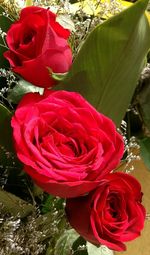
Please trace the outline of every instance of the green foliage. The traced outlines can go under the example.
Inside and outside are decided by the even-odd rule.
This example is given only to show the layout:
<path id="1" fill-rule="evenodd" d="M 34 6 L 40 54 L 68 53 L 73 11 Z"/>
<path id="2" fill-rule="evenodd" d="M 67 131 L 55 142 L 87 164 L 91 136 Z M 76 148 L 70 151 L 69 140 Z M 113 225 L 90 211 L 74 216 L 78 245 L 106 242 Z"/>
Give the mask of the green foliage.
<path id="1" fill-rule="evenodd" d="M 12 131 L 10 122 L 11 120 L 12 115 L 10 111 L 4 106 L 1 103 L 0 106 L 0 146 L 4 146 L 9 152 L 13 152 L 14 150 L 13 151 L 12 136 Z"/>
<path id="2" fill-rule="evenodd" d="M 10 26 L 13 22 L 8 16 L 8 14 L 5 15 L 6 12 L 3 7 L 0 6 L 0 16 L 1 14 L 0 19 L 0 26 L 2 30 L 2 31 L 7 32 Z"/>
<path id="3" fill-rule="evenodd" d="M 144 138 L 140 140 L 139 140 L 141 155 L 143 159 L 145 164 L 148 168 L 150 171 L 150 137 L 146 137 Z"/>
<path id="4" fill-rule="evenodd" d="M 0 105 L 0 162 L 1 166 L 5 166 L 7 169 L 7 166 L 11 166 L 15 168 L 18 166 L 19 169 L 21 166 L 21 165 L 17 159 L 15 154 L 14 149 L 12 137 L 11 119 L 12 115 L 12 114 L 6 107 L 1 104 Z"/>
<path id="5" fill-rule="evenodd" d="M 138 94 L 136 99 L 138 104 L 138 106 L 140 109 L 140 111 L 141 117 L 145 125 L 149 130 L 150 132 L 150 80 L 147 81 L 146 80 L 142 86 L 141 90 Z"/>
<path id="6" fill-rule="evenodd" d="M 54 209 L 60 211 L 60 210 L 64 210 L 64 199 L 58 198 L 55 197 L 50 195 L 46 195 L 46 197 L 43 202 L 42 209 L 41 207 L 41 211 L 44 215 L 44 213 L 52 212 Z"/>
<path id="7" fill-rule="evenodd" d="M 72 248 L 72 246 L 74 242 L 78 237 L 79 236 L 76 232 L 75 230 L 71 229 L 70 230 L 66 230 L 64 233 L 58 240 L 55 247 L 54 255 L 70 255 Z"/>
<path id="8" fill-rule="evenodd" d="M 67 73 L 61 73 L 63 74 L 59 73 L 55 73 L 51 71 L 49 71 L 49 72 L 53 79 L 57 80 L 55 81 L 60 81 L 64 80 L 67 75 Z M 49 68 L 49 70 L 50 70 L 50 69 Z"/>
<path id="9" fill-rule="evenodd" d="M 74 255 L 88 255 L 86 244 L 85 238 L 84 240 L 81 236 L 76 240 L 75 241 L 72 246 L 73 254 Z"/>
<path id="10" fill-rule="evenodd" d="M 8 16 L 7 16 L 2 13 L 5 13 L 5 11 L 0 5 L 0 29 L 3 30 L 1 31 L 6 33 L 8 30 L 11 24 L 12 24 L 12 20 L 10 20 Z M 3 41 L 3 36 L 0 35 L 0 68 L 3 68 L 9 66 L 8 61 L 3 57 L 3 53 L 8 49 L 4 46 L 6 46 L 4 42 L 5 39 L 5 37 Z"/>
<path id="11" fill-rule="evenodd" d="M 29 204 L 23 200 L 16 196 L 1 189 L 0 190 L 0 197 L 1 211 L 4 211 L 5 213 L 9 213 L 13 216 L 18 216 L 22 218 L 26 217 L 28 215 L 33 211 L 34 207 L 30 204 Z"/>
<path id="12" fill-rule="evenodd" d="M 24 94 L 31 92 L 33 93 L 37 92 L 41 94 L 43 94 L 44 90 L 45 89 L 35 86 L 32 84 L 22 79 L 20 79 L 13 89 L 10 89 L 8 95 L 8 99 L 11 103 L 12 102 L 16 104 L 19 103 L 19 102 Z"/>
<path id="13" fill-rule="evenodd" d="M 7 190 L 17 195 L 19 194 L 20 196 L 21 192 L 17 190 L 19 190 L 19 187 L 22 187 L 22 195 L 25 191 L 26 194 L 26 192 L 27 185 L 25 185 L 25 176 L 21 174 L 22 169 L 22 165 L 18 160 L 15 153 L 13 143 L 12 134 L 11 121 L 12 113 L 4 106 L 0 104 L 0 185 L 5 186 L 6 190 Z M 2 195 L 4 195 L 4 198 L 6 198 L 6 197 L 5 193 L 1 193 L 1 197 L 0 201 L 2 201 Z M 6 200 L 8 199 L 3 199 L 3 201 L 8 201 Z M 15 202 L 14 204 L 14 209 L 15 207 Z"/>
<path id="14" fill-rule="evenodd" d="M 122 119 L 130 102 L 135 89 L 140 72 L 143 66 L 145 57 L 149 48 L 150 42 L 150 27 L 147 19 L 144 13 L 148 2 L 148 0 L 140 0 L 133 5 L 119 14 L 109 19 L 100 25 L 97 26 L 90 34 L 83 45 L 76 58 L 70 71 L 67 76 L 59 86 L 55 89 L 65 89 L 71 91 L 76 91 L 80 93 L 101 112 L 113 119 L 116 123 L 119 126 Z"/>

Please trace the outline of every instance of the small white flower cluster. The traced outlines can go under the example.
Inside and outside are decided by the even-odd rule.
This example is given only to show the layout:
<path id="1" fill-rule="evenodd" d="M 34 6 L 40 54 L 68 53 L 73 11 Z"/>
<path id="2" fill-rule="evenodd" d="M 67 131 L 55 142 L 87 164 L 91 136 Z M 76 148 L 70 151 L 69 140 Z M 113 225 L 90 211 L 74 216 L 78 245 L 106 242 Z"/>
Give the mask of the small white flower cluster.
<path id="1" fill-rule="evenodd" d="M 7 95 L 7 91 L 8 93 L 9 89 L 13 88 L 18 82 L 16 78 L 16 77 L 13 72 L 10 71 L 3 68 L 0 68 L 0 78 L 3 77 L 1 78 L 5 78 L 6 82 L 5 83 L 6 85 L 1 88 L 0 91 L 0 102 L 4 103 L 4 105 L 6 101 L 7 103 L 10 107 L 11 108 L 13 109 L 12 105 L 10 101 L 9 99 L 8 101 Z"/>
<path id="2" fill-rule="evenodd" d="M 46 248 L 45 244 L 41 243 L 39 240 L 43 238 L 43 234 L 40 230 L 39 232 L 34 216 L 29 216 L 26 220 L 26 224 L 22 222 L 20 218 L 19 217 L 7 216 L 3 215 L 0 211 L 0 255 L 10 255 L 14 254 L 19 255 L 31 255 L 29 254 L 37 255 L 44 254 L 45 248 Z M 2 208 L 3 204 L 0 204 L 1 208 Z"/>
<path id="3" fill-rule="evenodd" d="M 6 35 L 6 33 L 2 31 L 1 27 L 0 30 L 0 35 L 3 39 Z"/>
<path id="4" fill-rule="evenodd" d="M 20 8 L 26 7 L 25 6 L 25 0 L 17 0 L 17 3 Z"/>
<path id="5" fill-rule="evenodd" d="M 134 166 L 131 163 L 136 160 L 140 160 L 141 159 L 137 152 L 139 151 L 140 147 L 137 141 L 136 137 L 132 136 L 128 141 L 127 136 L 127 125 L 126 121 L 123 120 L 121 123 L 121 128 L 117 131 L 121 131 L 121 133 L 123 136 L 125 146 L 125 150 L 126 156 L 124 160 L 125 161 L 125 165 L 124 169 L 123 169 L 125 173 L 129 173 L 133 171 L 134 170 Z"/>

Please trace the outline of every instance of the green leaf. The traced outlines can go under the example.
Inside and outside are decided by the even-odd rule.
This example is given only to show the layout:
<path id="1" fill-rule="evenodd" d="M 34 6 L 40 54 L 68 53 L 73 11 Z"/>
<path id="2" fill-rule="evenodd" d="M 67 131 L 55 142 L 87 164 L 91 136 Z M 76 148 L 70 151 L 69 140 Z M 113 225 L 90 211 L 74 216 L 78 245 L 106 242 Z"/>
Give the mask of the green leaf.
<path id="1" fill-rule="evenodd" d="M 76 58 L 70 71 L 67 76 L 56 89 L 62 89 L 79 92 L 92 104 L 101 112 L 113 119 L 119 127 L 119 125 L 124 116 L 133 94 L 138 80 L 140 72 L 143 66 L 145 57 L 150 45 L 150 26 L 144 13 L 148 2 L 148 0 L 139 0 L 129 8 L 99 25 L 92 31 L 86 40 Z"/>
<path id="2" fill-rule="evenodd" d="M 41 210 L 42 213 L 44 214 L 49 212 L 50 210 L 51 212 L 54 206 L 54 199 L 56 198 L 52 197 L 54 196 L 48 195 L 43 203 Z"/>
<path id="3" fill-rule="evenodd" d="M 10 26 L 13 22 L 8 16 L 3 13 L 5 13 L 5 9 L 0 5 L 0 29 L 1 27 L 2 31 L 7 32 Z"/>
<path id="4" fill-rule="evenodd" d="M 32 84 L 22 79 L 18 81 L 18 82 L 13 89 L 10 89 L 8 93 L 8 99 L 11 103 L 12 102 L 16 104 L 19 103 L 19 102 L 24 94 L 31 92 L 33 93 L 37 92 L 41 94 L 43 94 L 44 90 L 44 88 L 42 88 L 35 86 Z"/>
<path id="5" fill-rule="evenodd" d="M 12 140 L 12 135 L 11 122 L 10 124 L 12 115 L 11 113 L 6 107 L 1 104 L 0 105 L 0 146 L 4 146 L 4 148 L 11 152 L 14 152 Z"/>
<path id="6" fill-rule="evenodd" d="M 73 254 L 76 255 L 88 255 L 87 251 L 86 242 L 86 241 L 83 237 L 79 236 L 75 242 L 74 242 L 72 246 Z"/>
<path id="7" fill-rule="evenodd" d="M 6 14 L 4 17 L 3 13 L 6 11 L 0 6 L 0 27 L 3 33 L 4 32 L 6 33 L 8 30 L 10 26 L 13 22 L 7 17 L 6 18 Z M 0 34 L 0 68 L 3 68 L 9 66 L 9 64 L 7 60 L 3 57 L 3 54 L 7 49 L 8 48 L 1 46 L 4 45 L 3 39 L 2 38 Z"/>
<path id="8" fill-rule="evenodd" d="M 0 168 L 2 171 L 3 173 L 4 169 L 9 171 L 7 172 L 12 174 L 12 172 L 14 176 L 22 169 L 22 165 L 17 158 L 16 155 L 13 144 L 12 134 L 11 121 L 12 114 L 6 107 L 1 104 L 0 105 Z"/>
<path id="9" fill-rule="evenodd" d="M 150 137 L 147 137 L 142 139 L 140 141 L 139 139 L 140 149 L 141 157 L 143 158 L 144 162 L 150 171 Z"/>
<path id="10" fill-rule="evenodd" d="M 143 81 L 145 82 L 143 83 L 140 91 L 136 97 L 136 101 L 138 104 L 139 109 L 140 107 L 140 113 L 143 121 L 146 126 L 149 130 L 150 132 L 150 80 L 146 79 L 148 80 Z"/>
<path id="11" fill-rule="evenodd" d="M 54 229 L 54 218 L 52 212 L 48 212 L 50 213 L 47 213 L 43 215 L 41 215 L 37 218 L 36 219 L 36 225 L 37 225 L 39 229 L 41 229 L 42 232 L 46 234 L 39 240 L 42 241 L 48 238 L 53 237 L 54 233 L 54 230 L 52 230 L 52 224 Z"/>
<path id="12" fill-rule="evenodd" d="M 113 251 L 109 249 L 105 246 L 103 245 L 99 247 L 97 247 L 94 245 L 88 242 L 87 243 L 87 247 L 88 255 L 113 255 Z"/>
<path id="13" fill-rule="evenodd" d="M 1 210 L 5 212 L 5 213 L 9 213 L 13 216 L 18 216 L 22 218 L 27 216 L 28 215 L 33 211 L 34 207 L 30 204 L 29 204 L 23 200 L 16 196 L 1 189 L 0 190 L 0 203 L 2 203 Z"/>
<path id="14" fill-rule="evenodd" d="M 75 241 L 79 236 L 76 232 L 75 230 L 71 229 L 70 230 L 66 230 L 64 233 L 58 240 L 55 247 L 54 255 L 70 255 L 72 247 L 72 246 Z"/>
<path id="15" fill-rule="evenodd" d="M 58 73 L 50 72 L 51 75 L 53 79 L 57 80 L 55 81 L 60 81 L 64 80 L 67 75 L 67 73 Z M 50 69 L 49 68 L 49 70 L 50 70 Z"/>

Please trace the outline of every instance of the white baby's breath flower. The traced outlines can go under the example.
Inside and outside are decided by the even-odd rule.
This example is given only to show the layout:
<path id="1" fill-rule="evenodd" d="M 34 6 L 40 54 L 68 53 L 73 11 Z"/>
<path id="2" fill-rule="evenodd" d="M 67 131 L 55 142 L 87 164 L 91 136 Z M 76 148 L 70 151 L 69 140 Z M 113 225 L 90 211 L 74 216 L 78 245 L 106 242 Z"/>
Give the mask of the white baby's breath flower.
<path id="1" fill-rule="evenodd" d="M 17 3 L 19 7 L 23 8 L 24 6 L 25 8 L 25 0 L 16 0 Z"/>

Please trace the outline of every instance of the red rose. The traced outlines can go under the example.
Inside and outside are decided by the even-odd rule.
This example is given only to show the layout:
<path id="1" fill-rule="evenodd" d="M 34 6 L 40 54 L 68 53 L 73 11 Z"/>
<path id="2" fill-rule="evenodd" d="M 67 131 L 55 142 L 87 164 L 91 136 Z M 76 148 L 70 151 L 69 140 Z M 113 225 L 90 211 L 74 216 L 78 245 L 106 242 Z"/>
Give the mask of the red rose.
<path id="1" fill-rule="evenodd" d="M 43 97 L 36 93 L 30 93 L 24 96 L 18 107 L 12 120 L 13 133 L 17 154 L 20 161 L 24 163 L 24 170 L 34 179 L 37 184 L 50 194 L 57 195 L 61 197 L 74 197 L 85 193 L 96 187 L 102 177 L 108 173 L 118 165 L 123 154 L 123 143 L 121 135 L 117 132 L 114 123 L 108 118 L 98 112 L 78 93 L 62 91 L 46 91 Z"/>
<path id="2" fill-rule="evenodd" d="M 91 242 L 96 245 L 102 244 L 105 245 L 111 249 L 118 251 L 122 251 L 126 249 L 124 242 L 129 241 L 134 239 L 140 235 L 140 231 L 143 229 L 145 217 L 145 210 L 141 203 L 141 197 L 142 197 L 140 184 L 135 178 L 127 174 L 117 172 L 107 175 L 104 179 L 100 181 L 99 185 L 96 190 L 92 191 L 89 195 L 81 197 L 71 199 L 67 199 L 66 212 L 71 225 L 75 228 L 77 232 L 87 240 Z"/>
<path id="3" fill-rule="evenodd" d="M 49 10 L 39 7 L 31 6 L 33 7 L 27 7 L 22 10 L 18 21 L 11 25 L 10 29 L 8 30 L 6 39 L 9 49 L 9 50 L 4 53 L 5 58 L 9 61 L 13 71 L 22 76 L 26 80 L 38 86 L 43 87 L 51 87 L 55 82 L 50 75 L 48 67 L 55 73 L 63 73 L 67 72 L 70 67 L 72 60 L 72 55 L 71 50 L 68 44 L 67 40 L 70 34 L 68 30 L 63 28 L 60 24 L 56 22 L 56 15 Z"/>

